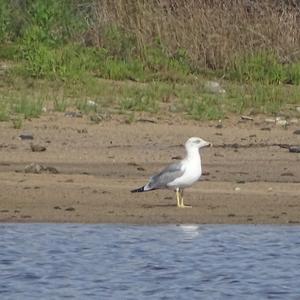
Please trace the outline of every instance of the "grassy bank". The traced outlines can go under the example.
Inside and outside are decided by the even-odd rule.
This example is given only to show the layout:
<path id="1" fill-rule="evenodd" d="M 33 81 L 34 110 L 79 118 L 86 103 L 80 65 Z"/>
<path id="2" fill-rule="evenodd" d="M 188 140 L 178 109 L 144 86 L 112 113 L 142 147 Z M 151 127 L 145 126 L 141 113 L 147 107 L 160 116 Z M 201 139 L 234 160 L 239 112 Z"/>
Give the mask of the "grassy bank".
<path id="1" fill-rule="evenodd" d="M 24 118 L 38 117 L 48 107 L 53 110 L 62 111 L 75 108 L 92 116 L 106 111 L 128 114 L 128 121 L 134 121 L 134 111 L 144 111 L 155 114 L 176 113 L 199 120 L 223 118 L 231 114 L 257 113 L 293 115 L 295 105 L 300 105 L 300 28 L 299 24 L 300 8 L 291 1 L 235 1 L 229 5 L 227 1 L 134 1 L 124 0 L 116 1 L 100 0 L 44 1 L 40 0 L 14 1 L 0 0 L 0 121 L 11 120 L 14 127 L 20 127 Z M 219 82 L 225 91 L 211 89 L 211 80 Z"/>

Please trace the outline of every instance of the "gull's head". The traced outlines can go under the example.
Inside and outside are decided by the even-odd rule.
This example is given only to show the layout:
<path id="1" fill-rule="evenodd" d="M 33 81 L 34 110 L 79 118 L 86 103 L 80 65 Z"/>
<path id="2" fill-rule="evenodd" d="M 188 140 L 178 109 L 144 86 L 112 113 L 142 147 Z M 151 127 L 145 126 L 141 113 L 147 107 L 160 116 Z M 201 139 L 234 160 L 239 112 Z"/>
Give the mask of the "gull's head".
<path id="1" fill-rule="evenodd" d="M 209 146 L 213 145 L 212 144 L 200 138 L 196 137 L 192 137 L 188 139 L 185 144 L 185 147 L 187 150 L 195 148 L 198 149 Z"/>

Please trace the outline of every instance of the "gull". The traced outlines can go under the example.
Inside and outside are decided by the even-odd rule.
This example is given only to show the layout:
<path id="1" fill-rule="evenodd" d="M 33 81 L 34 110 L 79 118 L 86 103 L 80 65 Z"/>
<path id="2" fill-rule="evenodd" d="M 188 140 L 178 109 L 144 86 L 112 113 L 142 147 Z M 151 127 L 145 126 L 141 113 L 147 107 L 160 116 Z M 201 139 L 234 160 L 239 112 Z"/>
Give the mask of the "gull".
<path id="1" fill-rule="evenodd" d="M 135 189 L 131 191 L 132 193 L 139 192 L 144 192 L 159 189 L 172 189 L 176 191 L 177 208 L 178 206 L 180 208 L 191 207 L 190 205 L 184 205 L 183 198 L 183 193 L 184 189 L 190 186 L 197 181 L 198 181 L 202 174 L 201 159 L 199 149 L 204 147 L 211 146 L 211 143 L 197 137 L 191 137 L 185 142 L 185 147 L 187 154 L 185 158 L 179 162 L 169 165 L 156 175 L 152 176 L 147 184 L 139 188 Z"/>

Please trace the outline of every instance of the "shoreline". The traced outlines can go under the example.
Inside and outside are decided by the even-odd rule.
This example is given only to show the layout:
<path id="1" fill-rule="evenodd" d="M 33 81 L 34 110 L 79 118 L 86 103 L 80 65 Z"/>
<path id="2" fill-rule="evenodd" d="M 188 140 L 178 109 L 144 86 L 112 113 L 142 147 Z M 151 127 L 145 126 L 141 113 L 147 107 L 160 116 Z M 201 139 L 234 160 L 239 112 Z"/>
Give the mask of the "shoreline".
<path id="1" fill-rule="evenodd" d="M 173 224 L 272 224 L 290 225 L 300 224 L 300 155 L 273 144 L 300 144 L 299 137 L 292 133 L 298 128 L 294 125 L 286 129 L 272 125 L 268 131 L 260 130 L 266 125 L 261 121 L 241 123 L 233 119 L 224 122 L 223 128 L 216 128 L 217 122 L 195 122 L 185 120 L 178 124 L 154 123 L 125 124 L 118 120 L 105 121 L 97 125 L 92 125 L 84 118 L 77 120 L 66 118 L 61 113 L 54 116 L 44 116 L 26 123 L 23 129 L 17 130 L 10 127 L 8 123 L 0 123 L 1 138 L 0 151 L 0 223 L 59 223 L 152 225 Z M 200 181 L 185 191 L 185 202 L 194 207 L 182 209 L 176 208 L 175 193 L 169 190 L 160 190 L 132 195 L 130 190 L 145 183 L 152 174 L 184 155 L 184 149 L 180 146 L 189 136 L 199 136 L 218 146 L 207 149 L 201 152 L 204 174 Z M 32 163 L 38 164 L 43 167 L 39 174 L 26 173 L 25 168 Z M 18 137 L 21 132 L 31 132 L 34 137 L 33 141 L 22 141 Z M 30 142 L 45 146 L 47 151 L 33 152 L 30 148 Z M 260 144 L 265 147 L 252 147 Z"/>

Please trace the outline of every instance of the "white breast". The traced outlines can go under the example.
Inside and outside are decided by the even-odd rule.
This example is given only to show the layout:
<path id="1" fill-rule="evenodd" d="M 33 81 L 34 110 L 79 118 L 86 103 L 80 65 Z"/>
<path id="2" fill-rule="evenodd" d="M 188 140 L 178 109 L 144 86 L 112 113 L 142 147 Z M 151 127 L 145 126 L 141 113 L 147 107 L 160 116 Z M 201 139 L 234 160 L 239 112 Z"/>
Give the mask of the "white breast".
<path id="1" fill-rule="evenodd" d="M 185 169 L 185 170 L 184 174 L 180 177 L 177 178 L 173 181 L 167 185 L 171 188 L 177 188 L 175 187 L 183 188 L 187 187 L 198 181 L 202 173 L 200 156 L 196 157 L 193 157 L 193 159 L 187 159 L 183 161 Z"/>

